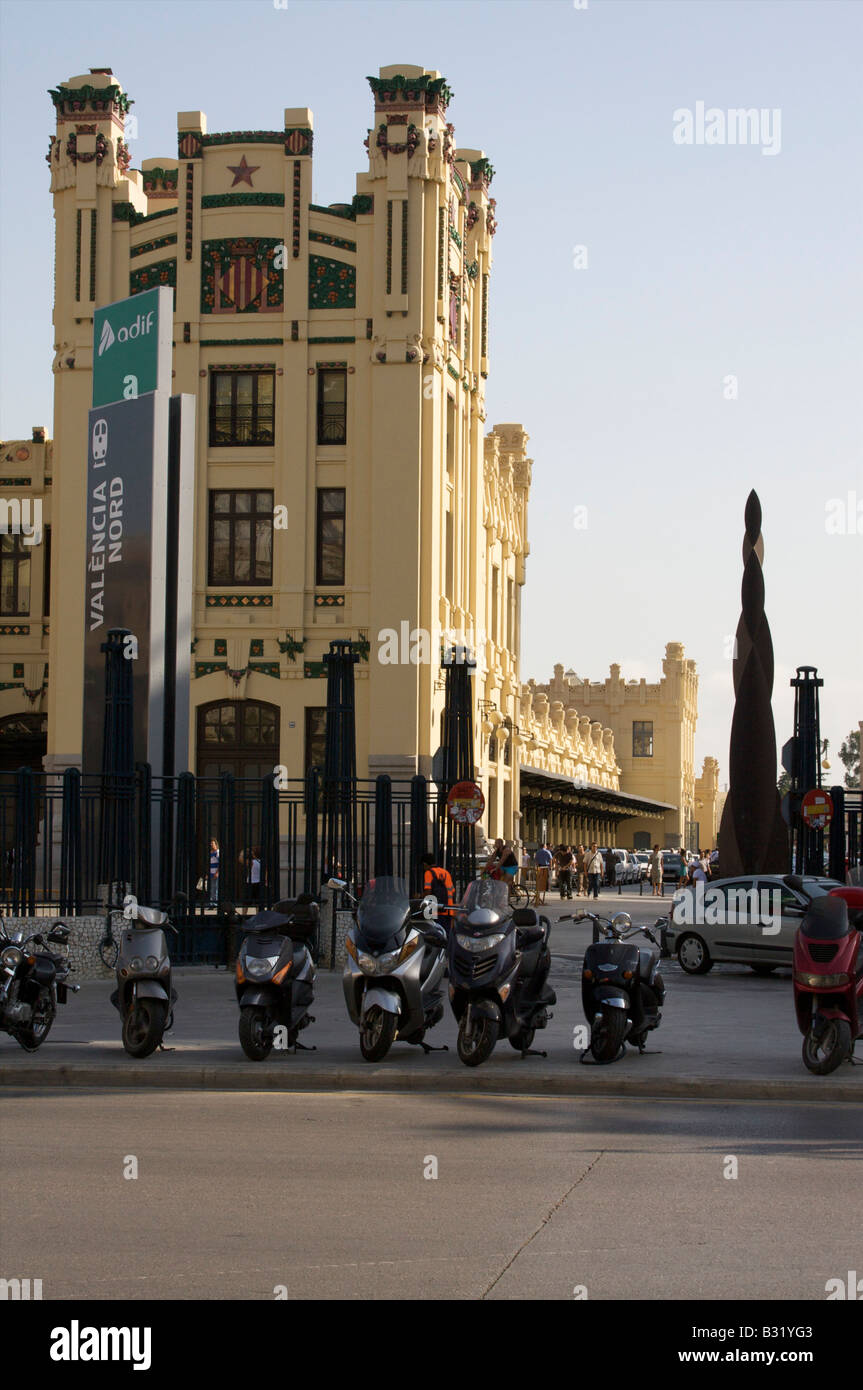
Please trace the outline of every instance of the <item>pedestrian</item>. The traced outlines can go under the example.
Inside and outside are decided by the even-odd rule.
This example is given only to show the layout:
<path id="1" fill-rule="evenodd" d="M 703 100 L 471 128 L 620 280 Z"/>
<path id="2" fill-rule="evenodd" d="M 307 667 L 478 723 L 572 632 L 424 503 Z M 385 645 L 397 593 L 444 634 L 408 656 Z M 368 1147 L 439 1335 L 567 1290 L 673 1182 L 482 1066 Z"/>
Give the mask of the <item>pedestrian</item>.
<path id="1" fill-rule="evenodd" d="M 577 896 L 581 896 L 582 892 L 586 890 L 585 877 L 585 850 L 583 845 L 578 845 L 575 854 L 574 878 L 576 893 Z"/>
<path id="2" fill-rule="evenodd" d="M 208 886 L 209 892 L 209 906 L 215 909 L 218 905 L 219 885 L 219 866 L 220 852 L 218 840 L 211 837 L 209 852 Z"/>
<path id="3" fill-rule="evenodd" d="M 536 872 L 535 905 L 545 905 L 545 895 L 548 889 L 549 872 L 552 861 L 552 856 L 548 845 L 543 843 L 536 852 L 535 859 Z"/>
<path id="4" fill-rule="evenodd" d="M 518 881 L 522 887 L 527 888 L 528 886 L 530 863 L 530 855 L 526 845 L 522 845 L 521 860 L 521 867 Z"/>
<path id="5" fill-rule="evenodd" d="M 496 880 L 501 877 L 501 864 L 505 851 L 504 841 L 500 838 L 497 838 L 494 843 L 494 847 L 492 853 L 487 861 L 485 871 L 487 875 Z"/>
<path id="6" fill-rule="evenodd" d="M 557 866 L 558 884 L 561 900 L 572 898 L 572 874 L 573 856 L 570 846 L 565 844 L 560 847 L 555 857 L 555 861 Z"/>
<path id="7" fill-rule="evenodd" d="M 649 874 L 652 887 L 652 896 L 662 896 L 663 865 L 659 845 L 655 843 L 650 860 L 650 869 Z"/>
<path id="8" fill-rule="evenodd" d="M 420 856 L 420 863 L 423 873 L 422 886 L 423 896 L 433 895 L 442 909 L 451 909 L 454 905 L 455 893 L 452 877 L 446 868 L 436 863 L 435 856 L 428 852 Z M 451 913 L 447 910 L 443 913 L 447 926 L 451 920 Z"/>
<path id="9" fill-rule="evenodd" d="M 602 879 L 604 866 L 602 856 L 597 847 L 596 842 L 592 842 L 586 860 L 586 870 L 588 882 L 588 896 L 592 895 L 595 899 L 599 897 L 600 884 Z"/>

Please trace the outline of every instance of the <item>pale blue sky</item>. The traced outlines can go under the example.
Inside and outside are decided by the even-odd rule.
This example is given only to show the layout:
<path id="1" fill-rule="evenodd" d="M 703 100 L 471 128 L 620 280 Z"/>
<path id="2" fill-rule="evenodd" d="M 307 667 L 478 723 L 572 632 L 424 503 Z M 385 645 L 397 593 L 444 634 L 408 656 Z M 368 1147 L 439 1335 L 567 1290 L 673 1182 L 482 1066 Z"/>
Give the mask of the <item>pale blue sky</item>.
<path id="1" fill-rule="evenodd" d="M 378 3 L 296 0 L 277 10 L 271 0 L 69 3 L 12 2 L 2 4 L 2 350 L 0 434 L 9 439 L 52 421 L 52 215 L 44 157 L 54 120 L 47 88 L 94 65 L 109 65 L 137 104 L 133 161 L 176 153 L 176 110 L 204 109 L 211 129 L 279 128 L 285 106 L 310 106 L 315 116 L 315 202 L 349 201 L 373 110 L 365 76 L 385 64 L 414 63 L 443 71 L 456 95 L 449 109 L 459 145 L 484 149 L 494 166 L 499 219 L 492 290 L 489 422 L 521 420 L 530 434 L 534 468 L 522 676 L 547 679 L 555 660 L 597 680 L 618 660 L 626 676 L 656 678 L 666 640 L 683 640 L 701 675 L 697 755 L 716 754 L 726 780 L 732 692 L 727 640 L 738 620 L 743 505 L 753 485 L 764 504 L 766 603 L 776 651 L 775 711 L 779 744 L 791 733 L 790 677 L 796 664 L 816 664 L 824 678 L 822 724 L 836 775 L 838 743 L 863 714 L 863 470 L 860 429 L 861 297 L 860 56 L 863 46 L 863 4 L 842 0 L 591 0 L 583 11 L 567 0 Z M 781 113 L 781 151 L 766 157 L 758 146 L 675 145 L 673 113 L 701 101 L 713 108 L 755 107 Z M 862 508 L 855 533 L 827 534 L 826 504 L 853 492 Z M 738 400 L 723 399 L 723 379 L 738 377 Z M 587 246 L 588 269 L 572 268 L 576 245 Z M 574 529 L 576 505 L 588 506 L 587 530 Z"/>

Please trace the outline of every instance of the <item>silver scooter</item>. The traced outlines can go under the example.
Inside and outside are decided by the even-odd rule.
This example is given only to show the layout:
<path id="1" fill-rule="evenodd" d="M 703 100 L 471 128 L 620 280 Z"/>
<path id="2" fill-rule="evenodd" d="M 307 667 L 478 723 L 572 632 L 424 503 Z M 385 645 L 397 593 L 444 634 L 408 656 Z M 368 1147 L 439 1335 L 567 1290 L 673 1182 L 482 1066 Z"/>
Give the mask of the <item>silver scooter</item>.
<path id="1" fill-rule="evenodd" d="M 171 984 L 171 967 L 164 927 L 179 935 L 164 911 L 140 905 L 132 894 L 124 898 L 123 923 L 116 964 L 117 988 L 111 996 L 111 1001 L 121 1014 L 123 1047 L 132 1057 L 141 1058 L 148 1056 L 162 1044 L 163 1034 L 173 1026 L 173 1008 L 177 995 Z"/>
<path id="2" fill-rule="evenodd" d="M 436 1050 L 424 1041 L 425 1033 L 444 1016 L 442 983 L 445 966 L 446 931 L 436 922 L 438 902 L 431 894 L 423 899 L 419 913 L 412 915 L 406 880 L 391 876 L 377 876 L 369 881 L 359 901 L 348 892 L 345 881 L 330 878 L 328 886 L 342 890 L 355 906 L 355 924 L 348 930 L 343 985 L 349 1016 L 359 1029 L 361 1054 L 368 1062 L 381 1061 L 396 1038 L 422 1047 L 425 1052 Z"/>

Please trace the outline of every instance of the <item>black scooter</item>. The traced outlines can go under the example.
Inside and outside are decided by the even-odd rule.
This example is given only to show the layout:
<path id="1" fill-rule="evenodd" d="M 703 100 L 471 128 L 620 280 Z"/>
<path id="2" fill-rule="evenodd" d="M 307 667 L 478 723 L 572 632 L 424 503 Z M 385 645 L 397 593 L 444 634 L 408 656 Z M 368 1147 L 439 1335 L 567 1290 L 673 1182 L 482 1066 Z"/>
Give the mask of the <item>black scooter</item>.
<path id="1" fill-rule="evenodd" d="M 556 995 L 547 982 L 551 960 L 548 944 L 551 923 L 529 908 L 512 910 L 509 905 L 507 885 L 501 881 L 484 878 L 470 883 L 459 907 L 455 909 L 448 941 L 449 996 L 459 1027 L 457 1049 L 460 1060 L 467 1066 L 478 1066 L 489 1058 L 501 1034 L 523 1055 L 547 1055 L 531 1049 L 535 1031 L 546 1027 L 550 1019 L 549 1006 L 556 1003 Z"/>
<path id="2" fill-rule="evenodd" d="M 641 1053 L 645 1051 L 647 1034 L 659 1026 L 666 987 L 659 971 L 660 956 L 659 941 L 648 926 L 633 926 L 629 914 L 622 911 L 609 920 L 590 913 L 573 914 L 573 921 L 590 920 L 594 925 L 594 943 L 586 948 L 582 972 L 582 999 L 585 1015 L 591 1025 L 590 1052 L 597 1063 L 613 1062 L 623 1055 L 627 1041 Z M 628 944 L 629 938 L 639 933 L 645 935 L 656 949 Z"/>
<path id="3" fill-rule="evenodd" d="M 314 1050 L 298 1042 L 298 1033 L 316 1020 L 308 1011 L 314 999 L 315 963 L 320 908 L 310 895 L 302 895 L 297 899 L 277 903 L 274 911 L 262 911 L 242 923 L 240 928 L 245 934 L 236 964 L 236 992 L 240 1009 L 239 1038 L 242 1049 L 250 1060 L 261 1061 L 268 1057 L 276 1042 L 276 1028 L 284 1029 L 285 1046 L 297 1050 Z"/>
<path id="4" fill-rule="evenodd" d="M 48 943 L 66 945 L 70 936 L 69 929 L 61 923 L 50 931 L 46 937 L 39 933 L 28 936 L 20 930 L 9 935 L 0 929 L 0 1028 L 10 1034 L 26 1052 L 35 1052 L 46 1039 L 56 1016 L 57 1004 L 66 1004 L 68 991 L 78 992 L 80 985 L 68 983 L 68 975 L 73 968 L 66 957 L 45 949 Z M 31 945 L 41 949 L 30 950 Z"/>

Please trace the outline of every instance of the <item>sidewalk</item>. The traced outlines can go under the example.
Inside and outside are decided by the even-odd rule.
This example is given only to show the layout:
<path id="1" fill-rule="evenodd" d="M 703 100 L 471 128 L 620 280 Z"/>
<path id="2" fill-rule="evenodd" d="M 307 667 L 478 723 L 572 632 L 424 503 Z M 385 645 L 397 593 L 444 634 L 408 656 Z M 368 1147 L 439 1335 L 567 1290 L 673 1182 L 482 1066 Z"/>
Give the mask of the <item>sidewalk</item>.
<path id="1" fill-rule="evenodd" d="M 456 1026 L 447 1002 L 444 1020 L 428 1036 L 433 1045 L 448 1044 L 449 1051 L 425 1055 L 420 1048 L 397 1042 L 384 1062 L 372 1065 L 361 1059 L 356 1031 L 346 1014 L 340 974 L 319 970 L 313 1012 L 317 1021 L 300 1035 L 316 1052 L 273 1052 L 266 1063 L 248 1062 L 239 1046 L 233 975 L 228 971 L 189 967 L 175 971 L 176 1026 L 166 1038 L 167 1049 L 139 1062 L 127 1056 L 121 1045 L 119 1016 L 109 1003 L 111 982 L 89 982 L 61 1008 L 50 1037 L 39 1053 L 27 1054 L 8 1036 L 0 1033 L 0 1086 L 25 1088 L 150 1086 L 194 1089 L 430 1090 L 448 1092 L 501 1091 L 567 1095 L 590 1094 L 688 1097 L 704 1099 L 863 1100 L 863 1067 L 844 1063 L 831 1077 L 814 1077 L 804 1068 L 787 970 L 763 979 L 738 966 L 718 966 L 707 976 L 689 977 L 672 961 L 662 963 L 667 990 L 661 1027 L 649 1036 L 649 1051 L 641 1056 L 629 1047 L 623 1060 L 607 1066 L 581 1064 L 573 1043 L 573 1028 L 584 1023 L 580 994 L 581 957 L 590 936 L 589 925 L 568 923 L 553 928 L 551 982 L 559 998 L 549 1027 L 533 1043 L 549 1055 L 522 1058 L 503 1040 L 487 1064 L 474 1070 L 460 1063 L 455 1050 Z M 599 910 L 618 910 L 610 894 Z M 656 914 L 649 910 L 633 915 L 650 922 Z M 552 919 L 560 914 L 560 903 L 548 905 Z M 565 909 L 579 911 L 578 899 Z"/>

